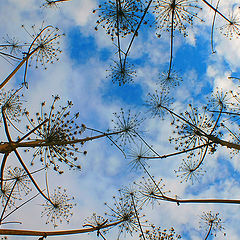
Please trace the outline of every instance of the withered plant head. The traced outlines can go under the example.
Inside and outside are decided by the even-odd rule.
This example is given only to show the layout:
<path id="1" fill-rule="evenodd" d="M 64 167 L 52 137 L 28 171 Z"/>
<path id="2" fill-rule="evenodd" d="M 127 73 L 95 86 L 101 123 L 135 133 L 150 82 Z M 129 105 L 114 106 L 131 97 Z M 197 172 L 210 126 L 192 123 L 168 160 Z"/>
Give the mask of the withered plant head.
<path id="1" fill-rule="evenodd" d="M 2 110 L 4 110 L 6 117 L 9 121 L 13 120 L 17 122 L 19 122 L 22 115 L 22 107 L 23 101 L 22 99 L 23 95 L 18 93 L 21 89 L 15 90 L 6 91 L 2 90 L 0 92 L 0 106 Z"/>
<path id="2" fill-rule="evenodd" d="M 71 117 L 70 114 L 70 109 L 73 105 L 71 101 L 68 101 L 67 105 L 63 107 L 59 106 L 57 110 L 56 103 L 59 99 L 59 96 L 54 96 L 53 95 L 54 99 L 49 111 L 45 110 L 46 106 L 44 101 L 41 105 L 41 111 L 37 113 L 35 119 L 29 117 L 29 114 L 26 110 L 25 114 L 28 120 L 29 124 L 26 129 L 29 131 L 45 121 L 45 120 L 49 120 L 34 132 L 36 138 L 31 139 L 32 141 L 35 140 L 42 139 L 43 145 L 39 144 L 38 149 L 33 153 L 32 165 L 38 156 L 43 165 L 47 167 L 52 166 L 54 170 L 60 173 L 63 173 L 63 171 L 59 169 L 59 164 L 64 163 L 72 169 L 81 169 L 80 165 L 76 163 L 78 159 L 76 155 L 77 153 L 81 153 L 74 143 L 68 143 L 75 140 L 81 135 L 85 128 L 78 126 L 75 122 L 79 115 L 78 113 L 77 113 Z M 85 154 L 85 151 L 82 153 Z"/>
<path id="3" fill-rule="evenodd" d="M 208 211 L 210 212 L 203 212 L 203 214 L 200 218 L 200 228 L 202 228 L 206 230 L 207 231 L 211 226 L 211 234 L 216 236 L 217 235 L 213 233 L 216 233 L 218 231 L 222 231 L 224 228 L 222 224 L 222 220 L 219 216 L 219 213 L 212 213 L 212 211 Z"/>
<path id="4" fill-rule="evenodd" d="M 220 109 L 225 110 L 227 109 L 232 107 L 230 106 L 234 106 L 230 100 L 231 100 L 231 97 L 230 97 L 228 92 L 223 92 L 223 90 L 221 90 L 217 89 L 215 93 L 212 94 L 211 98 L 209 98 L 209 109 L 212 110 L 218 110 Z"/>
<path id="5" fill-rule="evenodd" d="M 151 230 L 146 230 L 146 239 L 153 240 L 174 240 L 181 239 L 181 235 L 177 234 L 174 229 L 173 227 L 169 229 L 170 230 L 164 229 L 162 231 L 161 227 L 156 227 L 155 225 L 151 225 Z"/>
<path id="6" fill-rule="evenodd" d="M 113 221 L 121 221 L 123 222 L 118 225 L 119 231 L 119 237 L 122 233 L 126 232 L 132 235 L 133 232 L 135 232 L 139 231 L 139 227 L 133 203 L 130 199 L 122 197 L 121 192 L 120 193 L 120 197 L 113 197 L 114 201 L 114 203 L 113 207 L 109 206 L 106 202 L 105 205 L 109 208 L 110 212 L 109 213 L 105 213 L 106 216 L 110 217 L 110 222 Z M 140 212 L 141 208 L 136 205 L 135 205 L 139 219 L 143 217 L 144 216 L 140 216 Z"/>
<path id="7" fill-rule="evenodd" d="M 203 135 L 208 134 L 216 134 L 217 126 L 215 128 L 213 132 L 214 125 L 215 127 L 215 122 L 213 118 L 213 115 L 208 114 L 206 108 L 204 108 L 201 110 L 189 104 L 189 110 L 185 111 L 184 113 L 180 114 L 181 117 L 185 119 L 185 121 L 177 119 L 174 121 L 175 129 L 172 133 L 177 134 L 177 137 L 170 137 L 169 141 L 171 142 L 174 141 L 177 146 L 176 149 L 179 150 L 185 150 L 193 148 L 203 144 L 207 144 L 207 138 Z"/>
<path id="8" fill-rule="evenodd" d="M 143 121 L 143 120 L 144 119 L 140 118 L 140 114 L 132 114 L 130 110 L 129 109 L 126 113 L 122 108 L 120 112 L 121 113 L 114 113 L 115 120 L 112 120 L 113 124 L 114 124 L 113 129 L 114 132 L 118 132 L 116 139 L 116 141 L 120 141 L 122 145 L 126 145 L 128 143 L 135 142 L 135 137 L 136 139 L 139 129 L 139 127 Z"/>
<path id="9" fill-rule="evenodd" d="M 13 206 L 14 206 L 16 198 L 17 198 L 16 196 L 16 192 L 13 188 L 13 184 L 12 183 L 8 181 L 4 181 L 3 184 L 2 188 L 0 188 L 0 200 L 3 207 L 5 206 L 6 202 L 8 201 L 8 204 L 7 206 L 10 208 Z M 8 199 L 10 196 L 10 198 L 9 202 Z"/>
<path id="10" fill-rule="evenodd" d="M 135 146 L 135 148 L 131 148 L 127 156 L 130 162 L 129 161 L 129 166 L 130 166 L 132 170 L 137 170 L 141 169 L 145 167 L 148 167 L 147 162 L 147 157 L 150 157 L 150 149 L 145 146 L 146 145 L 140 144 L 136 144 L 138 147 Z"/>
<path id="11" fill-rule="evenodd" d="M 163 89 L 175 87 L 180 85 L 180 82 L 182 82 L 182 78 L 180 77 L 176 71 L 171 71 L 169 75 L 169 73 L 168 70 L 167 72 L 163 72 L 161 73 L 159 78 L 160 82 L 160 86 L 161 85 Z"/>
<path id="12" fill-rule="evenodd" d="M 96 23 L 97 23 L 95 30 L 98 30 L 98 25 L 102 26 L 106 30 L 107 34 L 111 36 L 112 40 L 118 35 L 123 37 L 134 32 L 141 18 L 141 14 L 143 11 L 143 6 L 140 0 L 107 0 L 92 12 L 97 13 L 99 18 Z"/>
<path id="13" fill-rule="evenodd" d="M 22 168 L 16 167 L 12 168 L 11 166 L 7 168 L 7 177 L 6 181 L 9 181 L 12 186 L 15 185 L 15 191 L 20 195 L 25 194 L 23 195 L 27 195 L 31 190 L 31 189 L 29 186 L 30 182 L 31 182 L 26 173 Z"/>
<path id="14" fill-rule="evenodd" d="M 85 219 L 83 226 L 84 227 L 95 227 L 100 228 L 106 224 L 107 224 L 108 220 L 103 217 L 98 215 L 95 213 L 93 213 L 91 217 Z"/>
<path id="15" fill-rule="evenodd" d="M 5 38 L 3 38 L 4 42 L 4 44 L 0 45 L 0 49 L 3 50 L 7 50 L 11 55 L 15 55 L 16 56 L 20 53 L 21 53 L 23 46 L 25 46 L 25 44 L 21 43 L 17 38 L 13 37 L 12 38 L 8 36 L 7 34 Z"/>
<path id="16" fill-rule="evenodd" d="M 44 27 L 42 23 L 42 25 L 39 29 L 34 24 L 32 27 L 32 33 L 30 33 L 22 24 L 22 26 L 32 39 L 32 41 L 29 47 L 28 54 L 31 54 L 32 51 L 34 51 L 34 55 L 31 59 L 35 58 L 35 65 L 37 69 L 39 65 L 42 65 L 46 70 L 46 64 L 50 63 L 54 63 L 54 61 L 59 61 L 58 54 L 62 52 L 59 47 L 60 41 L 59 43 L 59 39 L 65 34 L 59 34 L 59 29 L 49 25 L 49 26 Z"/>
<path id="17" fill-rule="evenodd" d="M 231 22 L 227 22 L 221 27 L 220 28 L 220 32 L 225 36 L 230 39 L 234 38 L 234 37 L 238 38 L 240 35 L 240 16 L 239 9 L 233 9 L 229 14 L 228 18 L 230 21 Z"/>
<path id="18" fill-rule="evenodd" d="M 200 9 L 201 11 L 201 8 L 197 5 L 199 1 L 195 0 L 166 0 L 168 1 L 160 0 L 155 0 L 153 1 L 153 5 L 154 9 L 153 12 L 156 17 L 156 25 L 157 29 L 161 31 L 161 30 L 170 31 L 170 30 L 173 23 L 173 30 L 177 29 L 185 35 L 183 36 L 187 36 L 187 25 L 192 25 L 194 18 L 197 18 L 197 14 Z"/>
<path id="19" fill-rule="evenodd" d="M 110 66 L 110 70 L 106 70 L 110 72 L 108 76 L 106 77 L 111 78 L 111 79 L 113 83 L 117 83 L 120 86 L 124 85 L 124 84 L 133 82 L 134 77 L 136 77 L 136 72 L 133 65 L 127 62 L 124 64 L 114 61 L 114 64 Z"/>
<path id="20" fill-rule="evenodd" d="M 173 99 L 170 95 L 169 97 L 169 90 L 168 88 L 164 88 L 159 91 L 155 90 L 156 91 L 152 94 L 148 93 L 148 98 L 146 101 L 146 105 L 152 117 L 158 117 L 162 119 L 163 119 L 166 112 L 166 109 L 164 108 L 168 108 L 172 103 Z"/>
<path id="21" fill-rule="evenodd" d="M 138 199 L 139 201 L 142 205 L 147 204 L 151 204 L 153 208 L 154 205 L 160 197 L 169 192 L 169 191 L 164 190 L 165 186 L 166 185 L 162 183 L 162 179 L 158 180 L 160 181 L 155 181 L 154 177 L 151 178 L 153 179 L 142 177 L 142 180 L 138 182 L 134 182 L 135 185 L 138 190 Z"/>
<path id="22" fill-rule="evenodd" d="M 181 182 L 181 183 L 185 181 L 186 182 L 190 181 L 193 184 L 196 180 L 199 181 L 199 179 L 198 178 L 203 175 L 204 175 L 205 172 L 201 166 L 198 161 L 197 161 L 193 159 L 189 158 L 185 160 L 183 159 L 181 164 L 179 168 L 174 172 L 177 173 L 177 177 L 179 177 L 182 179 Z"/>
<path id="23" fill-rule="evenodd" d="M 54 191 L 50 198 L 52 203 L 48 201 L 41 205 L 45 208 L 44 209 L 41 214 L 42 217 L 46 216 L 47 220 L 46 219 L 46 224 L 52 223 L 54 227 L 57 227 L 59 223 L 62 223 L 64 219 L 68 224 L 73 213 L 73 207 L 77 204 L 73 204 L 72 201 L 75 198 L 69 198 L 66 192 L 66 189 L 61 190 L 61 187 L 57 187 Z"/>

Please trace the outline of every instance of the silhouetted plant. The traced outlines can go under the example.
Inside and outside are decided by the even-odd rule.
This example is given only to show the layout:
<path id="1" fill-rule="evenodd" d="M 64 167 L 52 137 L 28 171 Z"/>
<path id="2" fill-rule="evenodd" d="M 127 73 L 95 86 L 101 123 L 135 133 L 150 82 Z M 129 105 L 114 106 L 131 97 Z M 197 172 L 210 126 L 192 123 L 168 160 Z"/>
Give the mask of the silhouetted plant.
<path id="1" fill-rule="evenodd" d="M 155 90 L 155 93 L 151 94 L 149 92 L 148 97 L 148 98 L 146 101 L 146 106 L 148 107 L 149 111 L 153 117 L 159 117 L 162 119 L 163 119 L 166 112 L 166 110 L 162 107 L 169 107 L 171 104 L 173 100 L 169 93 L 169 89 L 168 88 L 164 88 L 160 90 L 161 91 Z"/>
<path id="2" fill-rule="evenodd" d="M 59 96 L 55 96 L 49 112 L 45 111 L 45 101 L 41 105 L 41 109 L 40 113 L 36 113 L 36 120 L 29 117 L 29 112 L 24 112 L 27 118 L 30 125 L 26 126 L 28 131 L 35 128 L 43 122 L 46 122 L 33 133 L 37 137 L 31 139 L 37 141 L 43 138 L 43 142 L 47 145 L 40 146 L 35 150 L 31 164 L 33 164 L 34 161 L 38 156 L 43 165 L 47 167 L 52 165 L 55 171 L 62 173 L 63 171 L 59 169 L 59 163 L 63 163 L 67 164 L 71 168 L 80 169 L 81 167 L 76 162 L 78 158 L 74 155 L 80 152 L 78 148 L 74 143 L 67 143 L 77 139 L 81 135 L 84 130 L 83 128 L 78 126 L 75 122 L 79 115 L 77 112 L 72 118 L 70 115 L 70 109 L 73 105 L 71 101 L 68 101 L 67 105 L 63 107 L 59 107 L 59 110 L 55 110 L 56 106 L 56 102 L 59 100 Z M 57 147 L 56 143 L 61 143 Z"/>
<path id="3" fill-rule="evenodd" d="M 160 75 L 160 83 L 161 89 L 149 94 L 145 104 L 152 117 L 163 119 L 168 113 L 175 133 L 168 139 L 176 144 L 174 152 L 161 154 L 157 151 L 142 137 L 143 129 L 142 123 L 145 118 L 140 116 L 140 112 L 135 113 L 121 109 L 120 113 L 114 113 L 115 118 L 112 122 L 111 130 L 102 131 L 78 122 L 79 113 L 71 115 L 72 102 L 68 101 L 66 106 L 56 106 L 60 96 L 54 96 L 48 112 L 45 102 L 41 103 L 41 110 L 31 118 L 32 109 L 29 105 L 24 112 L 28 122 L 27 130 L 25 134 L 21 131 L 20 121 L 22 117 L 23 95 L 19 94 L 22 89 L 6 91 L 2 88 L 16 75 L 21 67 L 25 65 L 23 85 L 27 86 L 26 75 L 30 65 L 46 67 L 48 63 L 53 63 L 58 60 L 58 54 L 61 53 L 59 40 L 63 35 L 58 33 L 58 28 L 49 25 L 38 28 L 34 25 L 30 31 L 23 27 L 31 38 L 31 42 L 22 43 L 15 38 L 6 37 L 0 47 L 0 55 L 12 64 L 19 62 L 16 67 L 0 85 L 0 102 L 2 127 L 5 139 L 0 141 L 0 152 L 3 156 L 0 171 L 0 199 L 2 206 L 0 225 L 8 223 L 7 218 L 40 195 L 45 202 L 41 204 L 43 208 L 41 215 L 46 218 L 46 224 L 52 223 L 55 228 L 64 221 L 69 222 L 74 211 L 74 198 L 68 197 L 66 189 L 58 187 L 53 190 L 48 178 L 50 173 L 50 166 L 58 173 L 63 174 L 64 164 L 73 169 L 82 169 L 78 161 L 78 154 L 86 155 L 86 150 L 80 151 L 77 145 L 84 146 L 94 140 L 102 138 L 106 138 L 121 151 L 125 157 L 129 159 L 129 164 L 132 169 L 139 169 L 148 176 L 137 180 L 128 187 L 123 187 L 118 191 L 119 197 L 113 197 L 113 205 L 105 204 L 108 209 L 104 217 L 94 214 L 85 220 L 83 228 L 71 230 L 55 231 L 38 231 L 14 229 L 0 229 L 0 235 L 38 236 L 40 240 L 55 235 L 78 234 L 96 232 L 97 236 L 106 240 L 105 235 L 111 229 L 115 227 L 119 229 L 117 239 L 122 237 L 128 238 L 122 233 L 128 233 L 143 240 L 180 239 L 181 237 L 173 228 L 163 229 L 154 225 L 146 226 L 144 208 L 150 203 L 153 207 L 162 201 L 175 204 L 179 206 L 185 203 L 240 204 L 239 199 L 203 198 L 184 199 L 167 191 L 162 179 L 151 174 L 151 160 L 161 160 L 179 155 L 183 156 L 183 160 L 179 168 L 175 171 L 182 181 L 188 181 L 193 182 L 204 174 L 203 164 L 208 154 L 214 154 L 218 147 L 226 147 L 238 154 L 240 147 L 240 139 L 238 135 L 239 121 L 240 98 L 237 90 L 228 92 L 217 89 L 209 99 L 208 105 L 202 107 L 194 107 L 191 103 L 183 113 L 179 113 L 174 109 L 172 88 L 178 87 L 183 79 L 173 70 L 174 36 L 179 32 L 188 37 L 188 26 L 192 25 L 201 9 L 197 0 L 135 0 L 107 0 L 94 10 L 98 15 L 96 30 L 102 26 L 113 41 L 118 59 L 110 66 L 109 75 L 112 81 L 120 86 L 132 82 L 136 75 L 136 71 L 129 61 L 129 55 L 137 36 L 141 35 L 140 28 L 150 20 L 155 22 L 158 36 L 164 31 L 169 32 L 170 44 L 170 56 L 168 70 Z M 219 0 L 214 8 L 207 0 L 202 0 L 206 7 L 214 11 L 211 38 L 213 50 L 213 30 L 216 16 L 220 16 L 226 23 L 219 30 L 227 37 L 231 38 L 240 36 L 240 26 L 238 13 L 235 5 L 227 18 L 219 9 Z M 217 231 L 223 229 L 218 213 L 214 215 L 211 211 L 203 214 L 201 218 L 203 222 L 202 228 L 206 230 L 205 240 Z M 44 8 L 58 7 L 60 3 L 67 2 L 71 0 L 46 0 L 41 2 Z M 34 164 L 38 159 L 44 167 L 29 171 L 27 153 L 33 150 L 33 157 L 30 163 L 35 168 Z M 14 155 L 21 168 L 10 162 L 9 155 Z M 46 176 L 35 179 L 34 174 L 42 172 Z M 38 193 L 31 196 L 32 184 Z M 125 154 L 125 149 L 130 149 L 129 153 Z M 19 131 L 17 137 L 13 130 Z M 143 53 L 148 48 L 143 47 Z M 228 77 L 236 80 L 238 77 Z M 18 149 L 25 149 L 21 153 Z M 41 186 L 45 180 L 45 187 Z M 21 223 L 14 220 L 12 223 Z"/>
<path id="4" fill-rule="evenodd" d="M 209 237 L 208 236 L 212 235 L 216 236 L 216 232 L 218 231 L 222 231 L 224 229 L 223 227 L 221 218 L 219 217 L 219 213 L 214 214 L 212 211 L 208 211 L 210 212 L 203 212 L 203 214 L 200 218 L 201 220 L 200 225 L 201 223 L 200 228 L 204 228 L 207 232 L 207 233 L 204 239 L 205 240 Z"/>
<path id="5" fill-rule="evenodd" d="M 174 30 L 177 29 L 181 32 L 183 32 L 186 37 L 187 34 L 187 24 L 191 24 L 193 23 L 193 19 L 197 17 L 197 13 L 201 8 L 196 4 L 199 3 L 195 0 L 194 1 L 186 0 L 170 0 L 166 1 L 158 0 L 154 0 L 153 3 L 154 10 L 153 12 L 156 16 L 156 21 L 157 27 L 159 30 L 163 30 L 170 31 L 172 25 Z"/>
<path id="6" fill-rule="evenodd" d="M 59 222 L 60 223 L 64 220 L 68 223 L 70 219 L 73 214 L 72 209 L 75 205 L 71 201 L 75 198 L 69 198 L 66 192 L 66 189 L 61 190 L 61 187 L 58 187 L 50 197 L 52 204 L 48 201 L 41 205 L 45 208 L 42 212 L 42 217 L 45 216 L 47 217 L 46 224 L 51 223 L 52 223 L 54 227 L 57 227 Z"/>
<path id="7" fill-rule="evenodd" d="M 92 12 L 97 12 L 99 19 L 97 20 L 97 24 L 95 28 L 97 31 L 99 24 L 106 30 L 107 34 L 111 36 L 112 40 L 116 36 L 125 36 L 131 33 L 133 33 L 141 17 L 141 13 L 143 12 L 142 4 L 140 0 L 115 0 L 109 0 L 98 6 L 100 7 Z"/>
<path id="8" fill-rule="evenodd" d="M 127 63 L 127 62 L 124 64 L 119 63 L 114 61 L 114 65 L 112 65 L 109 67 L 112 69 L 108 71 L 110 72 L 108 76 L 112 81 L 113 83 L 117 83 L 120 86 L 124 85 L 124 84 L 133 82 L 134 81 L 134 77 L 136 77 L 136 72 L 133 68 L 133 65 Z"/>
<path id="9" fill-rule="evenodd" d="M 119 132 L 119 133 L 116 137 L 116 141 L 120 141 L 123 146 L 127 144 L 128 143 L 134 142 L 136 138 L 138 135 L 138 131 L 140 126 L 143 121 L 143 120 L 139 115 L 141 114 L 132 114 L 130 110 L 129 110 L 126 112 L 125 113 L 123 109 L 121 109 L 120 113 L 114 113 L 114 115 L 115 119 L 111 121 L 114 123 L 113 130 L 115 132 Z"/>

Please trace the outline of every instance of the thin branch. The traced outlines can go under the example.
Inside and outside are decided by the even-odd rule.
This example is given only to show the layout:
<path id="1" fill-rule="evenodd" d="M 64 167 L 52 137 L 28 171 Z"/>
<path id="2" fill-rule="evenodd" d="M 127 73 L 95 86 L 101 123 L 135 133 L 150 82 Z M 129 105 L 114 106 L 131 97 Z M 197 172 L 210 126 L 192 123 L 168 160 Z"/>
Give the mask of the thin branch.
<path id="1" fill-rule="evenodd" d="M 232 21 L 231 21 L 220 12 L 215 8 L 208 2 L 206 0 L 202 0 L 205 4 L 209 6 L 209 7 L 217 13 L 223 18 L 231 24 L 232 24 Z"/>
<path id="2" fill-rule="evenodd" d="M 32 200 L 37 197 L 40 193 L 37 194 L 26 201 L 17 207 L 6 215 L 2 220 L 3 221 L 9 216 L 19 209 L 20 208 Z M 4 224 L 3 222 L 2 224 Z"/>
<path id="3" fill-rule="evenodd" d="M 213 224 L 213 222 L 211 222 L 209 228 L 209 229 L 204 239 L 204 240 L 208 240 L 207 239 L 211 232 Z"/>
<path id="4" fill-rule="evenodd" d="M 145 237 L 141 224 L 139 219 L 138 214 L 135 203 L 133 195 L 131 195 L 131 197 L 134 209 L 135 213 L 138 223 L 140 230 L 142 235 L 140 236 L 142 236 L 144 240 L 146 240 Z"/>
<path id="5" fill-rule="evenodd" d="M 14 185 L 13 185 L 10 193 L 8 197 L 7 195 L 7 200 L 3 209 L 2 212 L 0 219 L 0 225 L 1 225 L 3 218 L 5 212 L 11 197 L 13 192 L 18 180 L 15 180 Z"/>
<path id="6" fill-rule="evenodd" d="M 135 38 L 138 34 L 138 31 L 146 14 L 152 2 L 152 0 L 150 0 L 147 6 L 141 19 L 137 27 L 131 40 L 128 47 L 126 52 L 125 55 L 124 62 L 124 66 L 126 63 L 127 57 L 131 48 L 132 45 Z"/>

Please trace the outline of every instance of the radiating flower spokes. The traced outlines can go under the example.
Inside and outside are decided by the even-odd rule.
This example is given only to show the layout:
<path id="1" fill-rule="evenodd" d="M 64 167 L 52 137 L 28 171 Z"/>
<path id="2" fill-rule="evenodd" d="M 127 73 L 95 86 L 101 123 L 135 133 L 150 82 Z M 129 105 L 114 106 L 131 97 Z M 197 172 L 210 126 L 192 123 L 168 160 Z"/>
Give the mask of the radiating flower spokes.
<path id="1" fill-rule="evenodd" d="M 7 169 L 7 179 L 6 177 L 5 181 L 10 181 L 11 186 L 12 185 L 15 185 L 15 192 L 22 196 L 23 192 L 25 196 L 26 195 L 31 191 L 31 188 L 29 186 L 30 182 L 31 182 L 23 168 L 15 167 L 14 168 L 10 166 Z"/>
<path id="2" fill-rule="evenodd" d="M 213 118 L 213 115 L 208 115 L 206 108 L 203 108 L 203 111 L 201 111 L 197 108 L 193 107 L 190 103 L 189 106 L 190 109 L 179 115 L 183 119 L 177 119 L 174 123 L 176 130 L 173 132 L 178 135 L 177 137 L 173 137 L 169 138 L 170 142 L 174 141 L 177 146 L 177 150 L 184 150 L 196 147 L 197 146 L 203 145 L 207 143 L 208 139 L 207 140 L 206 134 L 213 134 L 213 129 L 215 133 L 217 129 L 217 127 Z"/>
<path id="3" fill-rule="evenodd" d="M 154 7 L 153 13 L 156 15 L 156 19 L 157 29 L 162 30 L 170 31 L 173 23 L 173 25 L 174 30 L 178 28 L 179 31 L 184 33 L 184 35 L 187 35 L 187 31 L 186 29 L 188 24 L 192 25 L 194 17 L 195 18 L 197 18 L 197 14 L 198 12 L 201 8 L 197 5 L 198 1 L 196 0 L 166 0 L 168 1 L 160 0 L 154 0 L 153 3 L 153 9 Z"/>
<path id="4" fill-rule="evenodd" d="M 21 118 L 23 99 L 22 101 L 23 94 L 18 94 L 18 92 L 23 88 L 20 88 L 16 90 L 4 91 L 3 88 L 0 92 L 0 105 L 1 109 L 4 111 L 6 118 L 9 120 L 10 124 L 12 120 L 18 122 L 20 121 L 20 116 Z"/>
<path id="5" fill-rule="evenodd" d="M 113 40 L 116 35 L 122 36 L 123 37 L 129 34 L 134 32 L 135 29 L 141 18 L 141 13 L 143 12 L 143 8 L 142 4 L 140 0 L 107 0 L 102 4 L 98 6 L 100 7 L 92 12 L 98 12 L 98 17 L 97 24 L 95 28 L 97 31 L 99 25 L 106 29 L 107 34 L 109 34 Z"/>
<path id="6" fill-rule="evenodd" d="M 146 105 L 148 109 L 148 110 L 152 116 L 153 117 L 159 117 L 162 119 L 164 118 L 166 111 L 166 109 L 165 108 L 170 106 L 172 103 L 173 99 L 170 95 L 169 97 L 169 89 L 167 88 L 163 88 L 159 91 L 157 90 L 156 89 L 154 93 L 148 93 L 148 98 L 146 101 Z"/>
<path id="7" fill-rule="evenodd" d="M 133 232 L 135 232 L 139 231 L 139 224 L 138 220 L 144 216 L 140 216 L 141 206 L 139 207 L 136 202 L 134 206 L 133 203 L 129 198 L 124 198 L 124 195 L 121 195 L 123 193 L 120 191 L 120 197 L 113 197 L 114 201 L 114 203 L 113 207 L 112 207 L 106 203 L 104 204 L 109 208 L 110 212 L 105 214 L 107 215 L 106 216 L 110 217 L 110 221 L 121 221 L 123 222 L 118 225 L 119 231 L 119 236 L 124 232 L 126 232 L 132 235 Z M 137 214 L 138 216 L 135 215 Z"/>
<path id="8" fill-rule="evenodd" d="M 240 15 L 239 8 L 237 9 L 233 9 L 230 13 L 229 11 L 228 17 L 229 21 L 227 23 L 220 27 L 220 32 L 225 36 L 231 39 L 235 37 L 238 38 L 240 35 Z"/>
<path id="9" fill-rule="evenodd" d="M 39 145 L 37 149 L 34 153 L 32 163 L 33 164 L 35 159 L 39 157 L 43 165 L 47 167 L 52 165 L 55 171 L 62 173 L 64 172 L 59 169 L 59 163 L 63 163 L 67 164 L 70 168 L 77 169 L 81 169 L 80 165 L 76 164 L 77 159 L 76 153 L 81 153 L 74 143 L 69 143 L 67 142 L 75 140 L 77 136 L 81 135 L 84 130 L 83 128 L 78 126 L 75 122 L 79 115 L 78 113 L 71 117 L 70 114 L 70 109 L 73 105 L 71 101 L 68 101 L 67 105 L 63 107 L 59 106 L 59 110 L 55 109 L 56 102 L 59 100 L 59 96 L 54 96 L 54 99 L 50 109 L 49 113 L 45 110 L 46 106 L 44 101 L 41 105 L 41 109 L 40 113 L 36 113 L 36 119 L 30 118 L 27 110 L 25 113 L 29 123 L 27 130 L 29 131 L 44 122 L 46 122 L 34 132 L 35 138 L 32 139 L 32 141 L 41 139 L 48 145 L 44 146 Z M 87 153 L 84 150 L 83 154 Z"/>
<path id="10" fill-rule="evenodd" d="M 120 86 L 133 82 L 134 77 L 136 77 L 136 72 L 133 65 L 132 65 L 127 62 L 123 63 L 114 61 L 114 64 L 110 66 L 110 70 L 106 70 L 110 72 L 108 76 L 112 81 L 113 83 L 117 83 Z"/>
<path id="11" fill-rule="evenodd" d="M 75 205 L 75 204 L 71 203 L 74 198 L 69 198 L 66 192 L 66 189 L 61 190 L 61 187 L 57 187 L 54 191 L 54 193 L 50 196 L 51 202 L 47 201 L 43 204 L 41 205 L 45 208 L 42 212 L 42 217 L 45 216 L 47 217 L 46 224 L 52 223 L 54 227 L 57 227 L 60 222 L 61 224 L 64 219 L 68 224 L 73 213 L 72 210 Z"/>
<path id="12" fill-rule="evenodd" d="M 57 61 L 59 60 L 57 56 L 61 51 L 59 47 L 58 48 L 59 43 L 60 45 L 59 38 L 63 36 L 65 34 L 60 34 L 58 33 L 59 29 L 49 25 L 45 27 L 44 27 L 43 23 L 41 27 L 37 30 L 35 25 L 32 26 L 32 33 L 27 30 L 23 24 L 22 26 L 28 34 L 32 39 L 32 41 L 30 45 L 27 53 L 27 57 L 30 55 L 34 54 L 35 56 L 35 65 L 37 69 L 39 64 L 43 66 L 46 70 L 46 64 L 48 63 L 52 63 L 56 60 Z"/>
<path id="13" fill-rule="evenodd" d="M 120 112 L 121 113 L 114 113 L 115 119 L 111 121 L 114 123 L 113 130 L 115 132 L 119 132 L 119 133 L 116 138 L 116 141 L 121 141 L 122 146 L 123 145 L 125 145 L 128 143 L 135 142 L 135 139 L 138 135 L 138 131 L 139 127 L 143 121 L 143 118 L 140 118 L 140 113 L 136 114 L 132 114 L 130 110 L 129 109 L 126 113 L 122 108 Z"/>
<path id="14" fill-rule="evenodd" d="M 202 216 L 200 218 L 200 228 L 202 228 L 206 230 L 207 232 L 205 239 L 207 239 L 209 235 L 213 235 L 216 236 L 216 232 L 218 231 L 222 231 L 224 228 L 222 224 L 222 220 L 219 216 L 219 213 L 214 213 L 211 211 L 207 212 L 203 212 Z M 225 232 L 224 235 L 226 235 Z"/>

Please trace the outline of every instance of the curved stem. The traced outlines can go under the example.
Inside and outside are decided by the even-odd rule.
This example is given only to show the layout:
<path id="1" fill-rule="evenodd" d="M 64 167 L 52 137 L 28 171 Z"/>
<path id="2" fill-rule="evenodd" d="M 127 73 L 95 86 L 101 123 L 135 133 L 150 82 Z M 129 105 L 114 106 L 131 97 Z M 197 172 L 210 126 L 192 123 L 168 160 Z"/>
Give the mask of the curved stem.
<path id="1" fill-rule="evenodd" d="M 208 240 L 207 239 L 210 234 L 212 229 L 213 223 L 211 221 L 209 228 L 209 229 L 204 239 L 204 240 Z"/>
<path id="2" fill-rule="evenodd" d="M 0 175 L 1 181 L 1 190 L 3 190 L 3 186 L 4 178 L 3 180 L 4 173 L 4 169 L 6 164 L 7 158 L 9 154 L 10 153 L 6 153 L 3 158 L 1 166 L 1 177 Z"/>
<path id="3" fill-rule="evenodd" d="M 14 152 L 18 159 L 20 163 L 26 172 L 28 176 L 38 191 L 43 197 L 53 205 L 54 205 L 50 198 L 47 197 L 40 188 L 34 179 L 26 166 L 21 157 L 17 151 L 18 150 L 14 150 Z"/>
<path id="4" fill-rule="evenodd" d="M 2 110 L 2 115 L 4 126 L 5 133 L 10 144 L 12 141 L 9 131 L 7 122 L 5 114 L 5 109 L 3 106 L 1 110 Z"/>
<path id="5" fill-rule="evenodd" d="M 214 28 L 216 16 L 216 11 L 214 11 L 214 15 L 212 24 L 211 35 L 211 43 L 212 53 L 213 53 L 217 52 L 214 50 L 213 41 Z M 216 7 L 217 10 L 220 0 L 218 0 Z"/>

